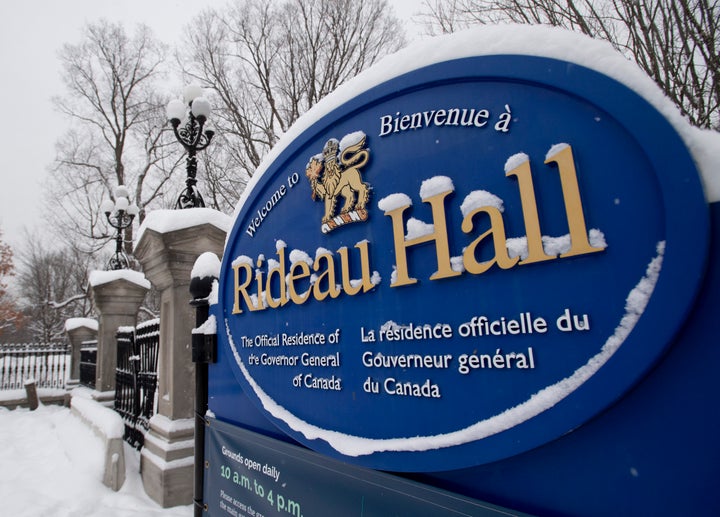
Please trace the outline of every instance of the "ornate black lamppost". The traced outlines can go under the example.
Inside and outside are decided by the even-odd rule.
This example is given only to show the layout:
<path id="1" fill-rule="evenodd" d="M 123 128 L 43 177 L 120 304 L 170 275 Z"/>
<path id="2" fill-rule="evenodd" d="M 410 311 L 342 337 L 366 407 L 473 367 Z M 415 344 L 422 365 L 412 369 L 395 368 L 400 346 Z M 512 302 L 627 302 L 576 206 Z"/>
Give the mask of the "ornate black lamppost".
<path id="1" fill-rule="evenodd" d="M 211 129 L 203 129 L 211 110 L 210 104 L 206 98 L 202 97 L 203 89 L 197 85 L 190 85 L 185 88 L 184 95 L 184 102 L 178 99 L 170 101 L 167 107 L 167 116 L 173 128 L 176 138 L 183 146 L 187 152 L 187 159 L 186 164 L 187 172 L 186 187 L 180 195 L 176 204 L 176 209 L 193 208 L 205 206 L 202 196 L 196 186 L 197 163 L 196 152 L 205 149 L 209 144 L 214 134 Z"/>
<path id="2" fill-rule="evenodd" d="M 105 213 L 108 223 L 117 230 L 116 237 L 116 250 L 114 255 L 110 259 L 107 266 L 108 270 L 130 269 L 130 261 L 123 249 L 123 239 L 122 232 L 126 229 L 131 226 L 134 219 L 140 211 L 134 203 L 130 203 L 128 199 L 129 195 L 128 189 L 124 185 L 119 185 L 115 190 L 115 201 L 108 199 L 104 200 L 101 205 L 101 211 Z"/>

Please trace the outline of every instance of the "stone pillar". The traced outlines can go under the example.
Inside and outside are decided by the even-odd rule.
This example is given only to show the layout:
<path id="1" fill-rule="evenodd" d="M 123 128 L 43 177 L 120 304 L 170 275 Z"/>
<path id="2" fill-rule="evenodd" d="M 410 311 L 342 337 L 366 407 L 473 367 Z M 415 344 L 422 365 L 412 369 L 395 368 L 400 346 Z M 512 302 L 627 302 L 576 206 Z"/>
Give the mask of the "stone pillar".
<path id="1" fill-rule="evenodd" d="M 89 318 L 70 318 L 66 320 L 65 328 L 71 347 L 70 370 L 69 379 L 66 385 L 68 392 L 79 384 L 80 374 L 80 353 L 83 342 L 97 339 L 98 328 L 98 324 L 97 320 Z"/>
<path id="2" fill-rule="evenodd" d="M 114 399 L 115 381 L 115 373 L 117 361 L 117 352 L 116 333 L 118 328 L 124 326 L 135 326 L 139 308 L 151 286 L 149 282 L 142 273 L 130 270 L 118 270 L 114 271 L 95 271 L 91 272 L 89 281 L 91 294 L 95 307 L 99 315 L 98 341 L 95 391 L 92 397 L 102 403 L 111 404 Z"/>
<path id="3" fill-rule="evenodd" d="M 206 207 L 180 210 L 160 210 L 149 213 L 140 230 L 134 254 L 151 282 L 161 293 L 159 366 L 158 377 L 158 412 L 150 421 L 150 430 L 146 436 L 141 458 L 141 468 L 145 492 L 163 507 L 191 504 L 193 499 L 194 413 L 195 372 L 191 352 L 191 335 L 195 320 L 189 289 L 192 268 L 198 256 L 208 250 L 222 257 L 226 233 L 231 223 L 230 217 Z"/>

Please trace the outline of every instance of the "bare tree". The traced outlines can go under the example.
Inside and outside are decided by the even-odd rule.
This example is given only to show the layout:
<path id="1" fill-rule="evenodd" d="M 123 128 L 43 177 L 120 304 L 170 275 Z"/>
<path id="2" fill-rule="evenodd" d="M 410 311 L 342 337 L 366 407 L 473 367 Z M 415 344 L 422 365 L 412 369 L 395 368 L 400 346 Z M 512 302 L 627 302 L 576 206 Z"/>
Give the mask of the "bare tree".
<path id="1" fill-rule="evenodd" d="M 48 250 L 39 241 L 26 237 L 26 247 L 20 254 L 18 281 L 21 301 L 24 306 L 27 317 L 27 330 L 33 340 L 45 343 L 62 340 L 65 336 L 64 326 L 67 319 L 71 317 L 88 316 L 92 309 L 87 293 L 87 282 L 88 272 L 91 266 L 89 256 L 71 248 L 56 250 Z"/>
<path id="2" fill-rule="evenodd" d="M 218 105 L 213 116 L 221 138 L 215 144 L 207 165 L 214 184 L 211 188 L 216 202 L 232 206 L 266 153 L 300 116 L 326 95 L 385 55 L 394 52 L 405 44 L 404 32 L 398 20 L 388 12 L 386 0 L 289 0 L 283 1 L 237 0 L 224 10 L 206 11 L 188 32 L 192 38 L 180 61 L 192 63 L 184 72 L 213 90 Z"/>
<path id="3" fill-rule="evenodd" d="M 103 197 L 111 197 L 115 186 L 122 184 L 131 190 L 140 209 L 139 222 L 144 218 L 146 207 L 163 199 L 165 187 L 177 165 L 177 159 L 168 158 L 169 139 L 164 138 L 164 100 L 157 95 L 157 82 L 162 77 L 166 48 L 155 40 L 147 27 L 141 25 L 129 36 L 122 25 L 103 22 L 87 25 L 81 43 L 64 45 L 60 53 L 66 95 L 54 99 L 56 107 L 70 119 L 72 125 L 67 134 L 58 141 L 56 163 L 47 188 L 55 220 L 67 238 L 76 243 L 82 241 L 87 252 L 96 252 L 112 237 L 99 206 Z M 125 233 L 126 251 L 131 254 L 132 226 Z"/>
<path id="4" fill-rule="evenodd" d="M 602 2 L 591 0 L 424 0 L 425 11 L 421 16 L 430 34 L 453 32 L 473 25 L 503 22 L 552 25 L 566 28 L 609 41 L 616 49 L 634 60 L 664 91 L 669 98 L 677 105 L 692 124 L 702 128 L 720 130 L 720 0 L 609 0 Z"/>

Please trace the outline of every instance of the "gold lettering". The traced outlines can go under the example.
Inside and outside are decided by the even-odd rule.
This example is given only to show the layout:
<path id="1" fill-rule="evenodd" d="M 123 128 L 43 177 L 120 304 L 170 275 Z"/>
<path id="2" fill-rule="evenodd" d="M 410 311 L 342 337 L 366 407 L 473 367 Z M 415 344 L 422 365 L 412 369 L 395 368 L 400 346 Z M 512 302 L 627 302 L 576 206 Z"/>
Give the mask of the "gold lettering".
<path id="1" fill-rule="evenodd" d="M 257 269 L 256 270 L 255 275 L 257 287 L 257 310 L 264 310 L 266 307 L 263 300 L 264 296 L 263 289 L 263 274 L 261 268 L 264 259 L 262 257 L 258 257 L 256 264 Z"/>
<path id="2" fill-rule="evenodd" d="M 294 281 L 306 278 L 310 276 L 310 267 L 305 261 L 299 261 L 291 265 L 287 278 L 289 295 L 292 302 L 299 305 L 305 303 L 308 299 L 311 293 L 311 290 L 309 286 L 306 292 L 302 294 L 297 294 Z M 299 274 L 294 271 L 298 268 L 302 270 Z"/>
<path id="3" fill-rule="evenodd" d="M 463 262 L 466 270 L 472 274 L 481 274 L 488 270 L 495 262 L 501 269 L 509 269 L 516 265 L 518 261 L 518 257 L 510 258 L 508 252 L 506 242 L 506 234 L 503 219 L 500 210 L 492 206 L 486 206 L 478 208 L 467 214 L 462 223 L 461 227 L 464 233 L 470 233 L 474 227 L 472 220 L 474 215 L 481 212 L 487 213 L 490 218 L 490 229 L 485 232 L 476 239 L 464 250 L 463 257 Z M 476 257 L 476 250 L 480 243 L 490 234 L 492 234 L 495 256 L 490 260 L 483 262 L 477 262 Z"/>
<path id="4" fill-rule="evenodd" d="M 603 251 L 604 248 L 593 247 L 589 242 L 575 166 L 571 147 L 568 145 L 547 159 L 545 163 L 556 163 L 558 167 L 560 176 L 563 195 L 571 242 L 571 250 L 560 255 L 561 258 Z"/>
<path id="5" fill-rule="evenodd" d="M 234 277 L 234 302 L 232 314 L 239 314 L 243 312 L 240 305 L 240 297 L 241 293 L 248 309 L 251 311 L 259 310 L 259 308 L 254 306 L 251 296 L 248 294 L 247 289 L 252 281 L 252 266 L 247 263 L 238 263 L 232 266 Z M 245 280 L 241 285 L 240 281 L 240 269 L 245 270 Z"/>
<path id="6" fill-rule="evenodd" d="M 318 276 L 313 286 L 313 296 L 316 300 L 321 301 L 325 299 L 328 295 L 332 298 L 336 298 L 340 294 L 340 290 L 337 288 L 335 270 L 332 254 L 328 252 L 317 256 L 313 266 L 313 269 L 317 272 L 321 270 L 321 262 L 325 260 L 326 267 Z M 325 280 L 327 283 L 327 290 L 323 292 L 322 287 Z"/>
<path id="7" fill-rule="evenodd" d="M 531 170 L 528 160 L 522 162 L 519 166 L 506 173 L 506 177 L 513 176 L 517 177 L 520 194 L 522 210 L 526 233 L 528 250 L 528 256 L 520 262 L 520 265 L 555 259 L 555 256 L 547 255 L 544 250 L 542 243 L 542 235 L 540 227 L 539 218 Z"/>
<path id="8" fill-rule="evenodd" d="M 371 281 L 369 261 L 368 244 L 366 240 L 355 245 L 355 248 L 360 249 L 361 267 L 361 276 L 362 282 L 356 287 L 352 286 L 350 277 L 349 254 L 348 249 L 345 247 L 338 250 L 341 260 L 342 281 L 343 289 L 348 295 L 352 296 L 357 294 L 361 291 L 366 292 L 372 289 L 374 286 Z"/>
<path id="9" fill-rule="evenodd" d="M 285 278 L 285 247 L 281 247 L 277 252 L 279 259 L 279 266 L 268 271 L 265 284 L 266 284 L 265 292 L 267 305 L 272 308 L 277 308 L 287 303 L 288 299 Z M 271 287 L 274 275 L 278 277 L 278 283 L 280 287 L 280 297 L 276 300 L 273 296 Z"/>
<path id="10" fill-rule="evenodd" d="M 570 249 L 556 257 L 545 252 L 530 162 L 526 160 L 506 173 L 506 177 L 515 177 L 518 183 L 528 254 L 525 259 L 511 258 L 508 251 L 505 223 L 501 210 L 493 206 L 485 206 L 474 209 L 463 218 L 460 229 L 467 235 L 477 229 L 473 219 L 479 214 L 488 214 L 489 228 L 473 240 L 463 251 L 462 259 L 465 271 L 475 275 L 482 274 L 495 265 L 502 269 L 509 269 L 516 266 L 603 251 L 602 247 L 594 247 L 590 244 L 583 209 L 578 180 L 571 147 L 566 145 L 554 148 L 544 164 L 556 163 L 559 172 L 563 199 L 571 242 Z M 318 301 L 337 298 L 343 292 L 350 296 L 371 291 L 375 286 L 372 281 L 368 240 L 354 245 L 359 253 L 359 266 L 355 266 L 355 274 L 360 273 L 360 279 L 353 279 L 349 247 L 338 249 L 341 271 L 337 272 L 333 253 L 325 250 L 317 255 L 312 265 L 301 260 L 287 266 L 286 247 L 277 249 L 278 265 L 263 273 L 263 254 L 257 258 L 255 268 L 250 260 L 232 265 L 234 277 L 234 302 L 232 314 L 242 314 L 244 303 L 250 311 L 278 308 L 290 302 L 303 305 L 311 296 Z M 432 231 L 406 239 L 407 232 L 405 212 L 411 206 L 410 202 L 385 213 L 391 219 L 395 257 L 395 276 L 390 288 L 414 284 L 419 281 L 410 275 L 408 251 L 411 247 L 433 242 L 438 269 L 428 279 L 436 280 L 460 276 L 462 272 L 452 269 L 445 200 L 454 190 L 448 190 L 423 199 L 432 209 Z M 480 246 L 492 237 L 493 257 L 482 262 L 477 259 L 484 254 Z M 306 292 L 298 293 L 300 285 L 308 285 Z M 253 282 L 257 291 L 256 295 L 249 292 Z M 273 286 L 277 287 L 278 297 L 273 297 Z"/>
<path id="11" fill-rule="evenodd" d="M 411 205 L 406 205 L 395 209 L 385 214 L 391 218 L 393 229 L 393 237 L 396 256 L 396 278 L 390 287 L 395 287 L 417 283 L 417 279 L 409 277 L 408 273 L 407 258 L 404 245 L 404 238 L 405 230 L 403 220 L 403 212 Z"/>
<path id="12" fill-rule="evenodd" d="M 405 227 L 403 219 L 403 213 L 410 205 L 399 207 L 385 214 L 392 218 L 393 231 L 396 259 L 396 278 L 390 287 L 397 287 L 416 283 L 417 279 L 409 277 L 407 258 L 407 249 L 412 246 L 428 242 L 434 241 L 435 245 L 438 270 L 429 279 L 434 280 L 457 276 L 461 273 L 452 269 L 451 265 L 445 213 L 444 200 L 452 191 L 442 192 L 423 200 L 431 205 L 432 209 L 434 232 L 411 239 L 405 239 Z"/>

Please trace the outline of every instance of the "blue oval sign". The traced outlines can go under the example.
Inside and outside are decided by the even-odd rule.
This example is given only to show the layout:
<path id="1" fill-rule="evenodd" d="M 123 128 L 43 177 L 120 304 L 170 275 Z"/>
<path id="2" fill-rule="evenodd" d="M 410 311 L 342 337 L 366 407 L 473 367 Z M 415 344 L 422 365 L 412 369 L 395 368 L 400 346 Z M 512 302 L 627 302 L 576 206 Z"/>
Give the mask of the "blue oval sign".
<path id="1" fill-rule="evenodd" d="M 707 249 L 707 209 L 696 167 L 679 137 L 659 113 L 630 89 L 592 70 L 557 60 L 524 56 L 488 56 L 447 61 L 395 78 L 360 94 L 314 123 L 280 153 L 253 188 L 238 214 L 223 259 L 218 310 L 221 346 L 243 390 L 282 431 L 317 451 L 368 467 L 400 471 L 448 470 L 498 460 L 548 442 L 577 427 L 615 401 L 643 376 L 671 341 L 690 308 L 702 276 Z"/>

